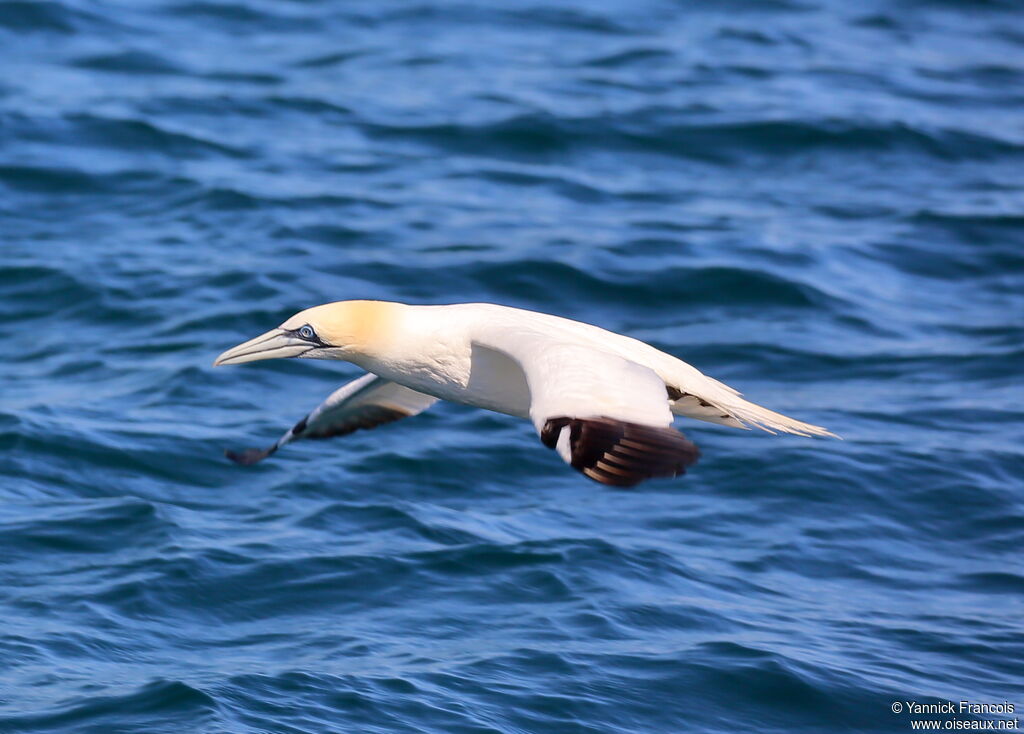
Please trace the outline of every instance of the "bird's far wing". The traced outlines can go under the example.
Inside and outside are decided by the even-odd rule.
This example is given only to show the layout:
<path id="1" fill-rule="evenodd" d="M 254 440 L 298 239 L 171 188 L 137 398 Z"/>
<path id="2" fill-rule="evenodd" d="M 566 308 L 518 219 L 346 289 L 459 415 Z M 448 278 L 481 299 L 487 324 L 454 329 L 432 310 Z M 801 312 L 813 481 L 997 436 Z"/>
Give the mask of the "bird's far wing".
<path id="1" fill-rule="evenodd" d="M 672 477 L 683 473 L 700 456 L 696 446 L 670 425 L 672 418 L 665 383 L 653 370 L 624 358 L 594 348 L 562 342 L 539 331 L 507 331 L 480 346 L 504 353 L 518 363 L 524 372 L 531 396 L 530 417 L 544 445 L 556 450 L 566 462 L 589 478 L 604 484 L 627 487 L 653 477 Z"/>
<path id="2" fill-rule="evenodd" d="M 439 399 L 410 389 L 372 374 L 367 374 L 341 387 L 287 432 L 274 444 L 265 449 L 252 448 L 241 451 L 225 451 L 226 456 L 236 463 L 250 465 L 262 460 L 286 444 L 298 439 L 313 438 L 325 438 L 348 434 L 360 429 L 368 429 L 423 412 Z"/>

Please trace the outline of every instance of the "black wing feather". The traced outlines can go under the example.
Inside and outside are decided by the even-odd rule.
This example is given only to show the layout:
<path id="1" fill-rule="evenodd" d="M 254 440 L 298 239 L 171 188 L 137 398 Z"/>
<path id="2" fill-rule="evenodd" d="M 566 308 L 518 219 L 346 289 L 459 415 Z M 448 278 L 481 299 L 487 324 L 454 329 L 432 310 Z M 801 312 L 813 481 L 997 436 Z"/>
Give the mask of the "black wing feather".
<path id="1" fill-rule="evenodd" d="M 542 442 L 550 448 L 555 448 L 563 431 L 569 430 L 570 465 L 589 478 L 603 484 L 622 487 L 630 487 L 649 478 L 679 476 L 698 460 L 700 453 L 695 444 L 674 428 L 649 426 L 602 417 L 586 419 L 563 417 L 547 420 L 541 435 Z"/>

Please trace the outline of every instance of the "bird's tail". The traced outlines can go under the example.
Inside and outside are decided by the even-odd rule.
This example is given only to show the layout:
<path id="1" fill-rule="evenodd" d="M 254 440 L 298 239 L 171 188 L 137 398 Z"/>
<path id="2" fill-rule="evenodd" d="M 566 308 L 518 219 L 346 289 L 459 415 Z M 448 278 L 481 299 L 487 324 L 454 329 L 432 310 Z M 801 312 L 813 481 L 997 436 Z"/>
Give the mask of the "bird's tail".
<path id="1" fill-rule="evenodd" d="M 671 403 L 673 413 L 688 417 L 729 426 L 748 429 L 753 427 L 772 433 L 782 432 L 804 436 L 840 437 L 823 427 L 800 421 L 750 402 L 731 390 L 725 391 L 716 390 L 714 398 L 710 398 L 707 391 L 700 398 L 686 393 Z"/>
<path id="2" fill-rule="evenodd" d="M 781 432 L 805 436 L 815 436 L 839 438 L 839 436 L 823 427 L 798 420 L 763 407 L 736 395 L 722 406 L 730 415 L 746 427 L 754 427 L 772 433 Z"/>

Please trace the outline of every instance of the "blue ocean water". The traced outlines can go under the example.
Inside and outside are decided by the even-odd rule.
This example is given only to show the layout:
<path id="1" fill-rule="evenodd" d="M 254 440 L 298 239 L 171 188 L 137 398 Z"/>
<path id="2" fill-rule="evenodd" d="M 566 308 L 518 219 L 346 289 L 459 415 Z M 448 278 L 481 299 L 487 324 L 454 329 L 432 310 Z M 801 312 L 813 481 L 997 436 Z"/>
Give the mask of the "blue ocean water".
<path id="1" fill-rule="evenodd" d="M 429 3 L 241 0 L 0 0 L 0 732 L 768 732 L 911 731 L 912 714 L 892 712 L 892 701 L 1024 703 L 1024 8 L 1009 0 L 784 0 Z M 269 442 L 358 370 L 342 363 L 281 361 L 212 370 L 213 356 L 313 304 L 353 297 L 425 303 L 489 300 L 574 317 L 641 338 L 734 385 L 755 401 L 839 432 L 844 442 L 767 436 L 681 420 L 704 457 L 686 477 L 615 492 L 584 480 L 543 447 L 525 422 L 449 404 L 376 431 L 291 447 L 256 468 L 231 466 L 221 451 Z M 952 716 L 965 723 L 1007 716 Z"/>

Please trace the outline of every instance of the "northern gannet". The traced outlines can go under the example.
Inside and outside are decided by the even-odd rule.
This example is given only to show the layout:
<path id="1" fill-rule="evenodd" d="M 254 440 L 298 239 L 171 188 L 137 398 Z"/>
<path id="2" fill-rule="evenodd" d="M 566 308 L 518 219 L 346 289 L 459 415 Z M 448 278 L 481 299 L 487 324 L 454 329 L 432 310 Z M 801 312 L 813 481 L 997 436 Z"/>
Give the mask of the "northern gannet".
<path id="1" fill-rule="evenodd" d="M 626 487 L 650 478 L 678 476 L 698 459 L 699 449 L 672 426 L 673 414 L 734 427 L 779 431 L 805 436 L 835 436 L 829 430 L 784 416 L 743 399 L 736 390 L 699 372 L 696 368 L 641 341 L 566 318 L 499 305 L 480 303 L 422 306 L 379 301 L 352 300 L 321 305 L 299 312 L 276 328 L 220 354 L 213 366 L 277 358 L 336 359 L 354 363 L 369 373 L 341 387 L 268 448 L 225 453 L 238 464 L 254 464 L 293 440 L 342 435 L 418 414 L 443 399 L 531 420 L 543 444 L 557 451 L 564 461 L 587 477 L 603 484 Z"/>

